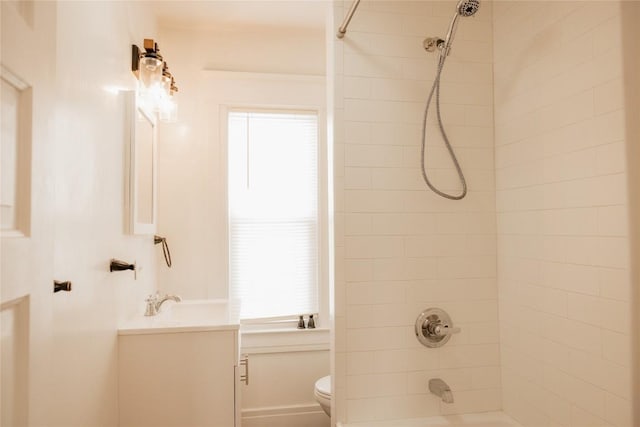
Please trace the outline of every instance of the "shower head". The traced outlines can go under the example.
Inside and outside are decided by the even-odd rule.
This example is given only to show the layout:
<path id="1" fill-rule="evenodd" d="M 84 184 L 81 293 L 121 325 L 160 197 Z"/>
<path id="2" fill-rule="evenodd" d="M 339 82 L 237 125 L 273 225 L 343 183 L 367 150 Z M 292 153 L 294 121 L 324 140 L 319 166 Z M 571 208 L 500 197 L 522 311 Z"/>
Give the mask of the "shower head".
<path id="1" fill-rule="evenodd" d="M 460 0 L 456 8 L 456 12 L 454 15 L 444 42 L 444 46 L 441 51 L 441 55 L 445 57 L 449 55 L 451 46 L 453 39 L 457 26 L 457 22 L 459 17 L 469 17 L 475 15 L 479 8 L 480 4 L 480 0 Z"/>
<path id="2" fill-rule="evenodd" d="M 480 4 L 480 0 L 461 0 L 457 6 L 457 12 L 460 16 L 467 17 L 472 16 L 478 11 Z"/>

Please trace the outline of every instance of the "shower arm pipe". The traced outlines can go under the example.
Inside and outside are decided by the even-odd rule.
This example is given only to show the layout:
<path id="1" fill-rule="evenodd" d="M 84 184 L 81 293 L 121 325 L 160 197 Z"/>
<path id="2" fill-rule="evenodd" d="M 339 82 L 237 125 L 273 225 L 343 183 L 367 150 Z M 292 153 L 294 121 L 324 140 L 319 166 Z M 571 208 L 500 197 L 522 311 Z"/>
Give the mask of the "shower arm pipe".
<path id="1" fill-rule="evenodd" d="M 336 34 L 339 39 L 342 39 L 346 33 L 347 28 L 360 2 L 360 0 L 354 0 L 345 17 L 342 24 L 339 28 L 337 34 Z"/>

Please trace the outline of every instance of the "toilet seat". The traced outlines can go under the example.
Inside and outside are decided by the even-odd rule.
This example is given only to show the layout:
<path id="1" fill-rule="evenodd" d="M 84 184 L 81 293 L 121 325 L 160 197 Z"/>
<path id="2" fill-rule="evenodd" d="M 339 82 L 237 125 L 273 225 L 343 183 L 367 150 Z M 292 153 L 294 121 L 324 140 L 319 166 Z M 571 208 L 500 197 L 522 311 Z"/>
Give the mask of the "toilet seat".
<path id="1" fill-rule="evenodd" d="M 320 396 L 329 399 L 331 398 L 331 376 L 326 376 L 317 380 L 315 384 L 315 393 Z"/>
<path id="2" fill-rule="evenodd" d="M 326 376 L 319 379 L 315 382 L 314 391 L 314 395 L 316 400 L 319 404 L 325 413 L 330 417 L 331 415 L 331 376 Z"/>

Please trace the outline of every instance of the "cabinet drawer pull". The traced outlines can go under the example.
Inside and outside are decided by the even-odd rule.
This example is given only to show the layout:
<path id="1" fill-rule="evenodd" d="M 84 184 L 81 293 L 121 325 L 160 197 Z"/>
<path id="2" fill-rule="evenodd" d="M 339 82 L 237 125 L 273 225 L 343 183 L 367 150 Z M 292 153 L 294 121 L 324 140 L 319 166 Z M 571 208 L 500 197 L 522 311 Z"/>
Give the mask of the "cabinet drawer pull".
<path id="1" fill-rule="evenodd" d="M 244 375 L 240 375 L 240 381 L 245 383 L 245 385 L 249 385 L 249 359 L 248 355 L 245 355 L 240 361 L 240 365 L 245 367 L 245 373 Z"/>

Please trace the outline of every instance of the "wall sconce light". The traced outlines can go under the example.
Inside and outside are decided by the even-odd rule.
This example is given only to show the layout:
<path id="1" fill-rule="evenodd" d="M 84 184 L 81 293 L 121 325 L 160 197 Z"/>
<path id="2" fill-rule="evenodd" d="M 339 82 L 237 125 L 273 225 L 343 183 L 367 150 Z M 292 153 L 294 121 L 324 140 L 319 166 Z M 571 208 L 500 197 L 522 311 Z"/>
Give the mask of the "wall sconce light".
<path id="1" fill-rule="evenodd" d="M 146 108 L 157 113 L 160 120 L 165 121 L 175 121 L 177 118 L 177 106 L 173 97 L 178 90 L 174 78 L 170 72 L 167 64 L 160 53 L 158 45 L 153 39 L 144 39 L 144 52 L 137 45 L 132 45 L 132 59 L 131 70 L 138 80 L 138 100 Z"/>

